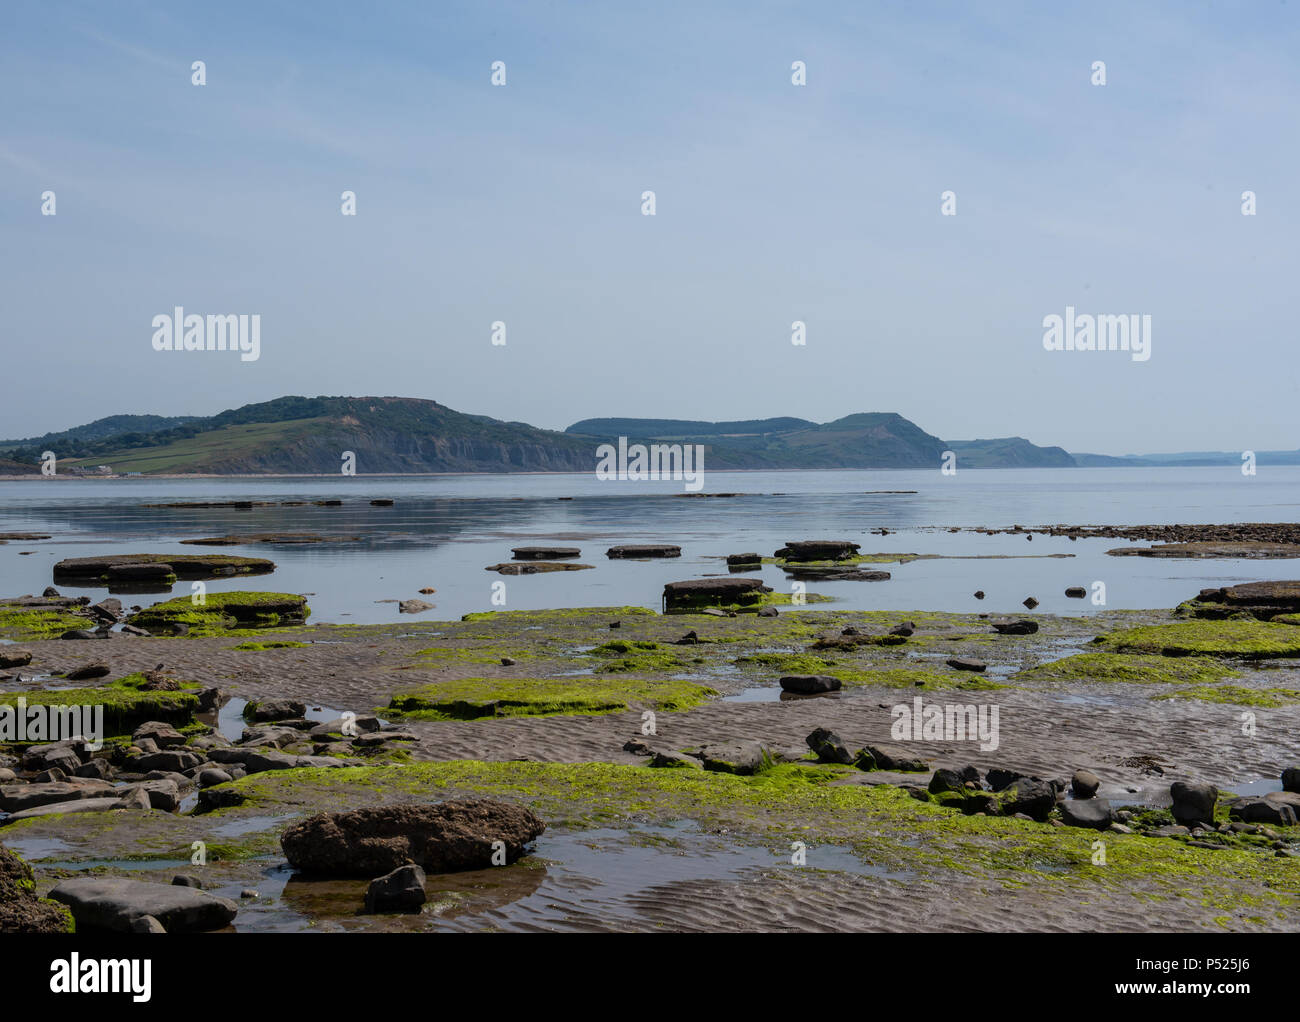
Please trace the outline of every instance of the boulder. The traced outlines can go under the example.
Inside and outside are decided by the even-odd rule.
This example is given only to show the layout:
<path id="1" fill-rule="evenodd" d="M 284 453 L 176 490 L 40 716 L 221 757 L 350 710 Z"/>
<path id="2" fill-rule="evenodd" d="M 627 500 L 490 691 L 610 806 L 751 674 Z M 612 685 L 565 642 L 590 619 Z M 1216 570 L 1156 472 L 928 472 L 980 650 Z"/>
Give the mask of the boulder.
<path id="1" fill-rule="evenodd" d="M 1071 782 L 1071 789 L 1076 799 L 1089 799 L 1095 796 L 1100 784 L 1100 780 L 1093 772 L 1083 769 L 1074 772 Z"/>
<path id="2" fill-rule="evenodd" d="M 1061 802 L 1058 807 L 1064 822 L 1068 826 L 1101 830 L 1109 829 L 1115 821 L 1114 813 L 1108 801 L 1103 799 L 1089 798 L 1085 800 L 1066 800 Z"/>
<path id="3" fill-rule="evenodd" d="M 649 766 L 657 768 L 672 768 L 703 769 L 703 764 L 698 757 L 684 751 L 657 750 L 652 753 L 652 757 Z"/>
<path id="4" fill-rule="evenodd" d="M 0 934 L 68 933 L 72 928 L 72 921 L 65 908 L 37 898 L 33 891 L 34 881 L 33 872 L 24 860 L 0 845 Z"/>
<path id="5" fill-rule="evenodd" d="M 78 877 L 61 882 L 49 892 L 49 897 L 68 906 L 80 930 L 101 929 L 130 933 L 137 920 L 151 916 L 169 933 L 199 932 L 222 929 L 232 922 L 237 912 L 236 903 L 192 888 L 109 877 Z"/>
<path id="6" fill-rule="evenodd" d="M 1300 794 L 1284 791 L 1270 793 L 1263 796 L 1249 796 L 1238 799 L 1229 805 L 1229 818 L 1248 823 L 1259 823 L 1292 826 L 1300 822 Z"/>
<path id="7" fill-rule="evenodd" d="M 256 721 L 276 721 L 294 718 L 302 718 L 306 712 L 306 707 L 305 703 L 290 699 L 273 699 L 257 702 L 251 702 L 244 708 L 244 717 L 249 720 Z"/>
<path id="8" fill-rule="evenodd" d="M 763 585 L 761 579 L 724 576 L 715 576 L 668 583 L 663 587 L 663 600 L 665 609 L 691 609 L 708 605 L 757 603 L 769 589 Z"/>
<path id="9" fill-rule="evenodd" d="M 857 762 L 859 769 L 869 770 L 874 769 L 904 772 L 921 772 L 929 770 L 928 764 L 905 748 L 897 745 L 887 744 L 867 745 L 858 755 Z M 871 766 L 863 765 L 869 761 Z"/>
<path id="10" fill-rule="evenodd" d="M 1284 791 L 1294 793 L 1300 793 L 1300 766 L 1285 768 L 1281 775 L 1281 779 Z"/>
<path id="11" fill-rule="evenodd" d="M 364 808 L 340 813 L 320 813 L 285 829 L 280 842 L 291 867 L 300 872 L 339 876 L 380 876 L 411 862 L 432 873 L 492 866 L 494 843 L 504 847 L 506 863 L 523 856 L 525 847 L 543 833 L 545 826 L 528 808 L 487 798 L 428 804 L 407 803 Z"/>
<path id="12" fill-rule="evenodd" d="M 964 795 L 967 790 L 965 782 L 958 772 L 950 769 L 940 768 L 933 774 L 927 787 L 928 793 L 935 795 L 946 792 L 958 792 Z"/>
<path id="13" fill-rule="evenodd" d="M 989 622 L 995 631 L 1001 634 L 1014 635 L 1026 635 L 1038 633 L 1039 627 L 1038 622 L 1026 619 L 1018 619 L 1016 620 L 1002 620 Z"/>
<path id="14" fill-rule="evenodd" d="M 1057 803 L 1055 788 L 1048 782 L 1033 778 L 1022 777 L 1012 782 L 998 793 L 1002 810 L 1005 815 L 1024 814 L 1039 822 L 1046 822 L 1048 815 Z"/>
<path id="15" fill-rule="evenodd" d="M 809 747 L 818 757 L 820 761 L 825 762 L 843 764 L 852 764 L 855 760 L 854 755 L 848 750 L 846 745 L 838 735 L 826 728 L 820 726 L 807 736 L 806 741 Z"/>
<path id="16" fill-rule="evenodd" d="M 399 602 L 399 613 L 416 614 L 425 612 L 434 609 L 434 605 L 422 600 L 416 599 L 407 599 Z"/>
<path id="17" fill-rule="evenodd" d="M 425 888 L 426 875 L 422 868 L 415 864 L 406 864 L 381 877 L 372 880 L 367 889 L 364 906 L 366 913 L 399 912 L 418 911 L 427 899 Z"/>
<path id="18" fill-rule="evenodd" d="M 760 565 L 762 558 L 757 552 L 747 552 L 745 553 L 729 555 L 725 559 L 728 565 Z"/>
<path id="19" fill-rule="evenodd" d="M 30 651 L 21 649 L 0 647 L 0 669 L 7 669 L 23 667 L 31 663 L 33 655 Z"/>
<path id="20" fill-rule="evenodd" d="M 157 770 L 172 772 L 180 772 L 203 763 L 204 758 L 196 752 L 182 748 L 180 749 L 167 749 L 142 755 L 128 761 L 128 765 L 133 771 L 145 772 Z"/>
<path id="21" fill-rule="evenodd" d="M 168 723 L 155 721 L 149 721 L 136 728 L 132 736 L 133 742 L 138 745 L 142 739 L 151 739 L 159 749 L 170 748 L 186 745 L 186 737 Z"/>
<path id="22" fill-rule="evenodd" d="M 1085 586 L 1067 587 L 1064 592 L 1065 596 L 1072 598 L 1085 598 L 1087 595 L 1087 590 Z"/>
<path id="23" fill-rule="evenodd" d="M 784 691 L 802 694 L 816 694 L 841 690 L 842 685 L 841 680 L 832 676 L 820 675 L 792 675 L 781 677 L 779 684 Z"/>
<path id="24" fill-rule="evenodd" d="M 568 547 L 531 546 L 527 547 L 512 548 L 513 559 L 523 561 L 532 560 L 541 561 L 571 559 L 579 557 L 581 553 L 580 548 Z"/>
<path id="25" fill-rule="evenodd" d="M 982 661 L 970 658 L 953 657 L 946 660 L 947 665 L 957 670 L 967 671 L 981 673 L 985 671 L 987 667 L 986 663 Z"/>
<path id="26" fill-rule="evenodd" d="M 202 770 L 197 778 L 197 782 L 200 788 L 208 788 L 217 785 L 230 782 L 232 778 L 230 774 L 215 767 Z"/>
<path id="27" fill-rule="evenodd" d="M 714 743 L 703 746 L 698 754 L 706 770 L 743 775 L 752 775 L 763 769 L 768 764 L 768 757 L 763 748 L 757 742 L 746 740 Z"/>
<path id="28" fill-rule="evenodd" d="M 1215 806 L 1218 794 L 1216 786 L 1208 784 L 1192 784 L 1180 781 L 1172 784 L 1170 790 L 1172 801 L 1171 811 L 1175 821 L 1179 824 L 1190 826 L 1200 823 L 1205 824 L 1212 824 Z"/>
<path id="29" fill-rule="evenodd" d="M 0 786 L 0 809 L 12 813 L 44 805 L 101 797 L 114 792 L 111 783 L 97 778 L 72 778 L 65 781 L 42 783 L 23 783 Z"/>

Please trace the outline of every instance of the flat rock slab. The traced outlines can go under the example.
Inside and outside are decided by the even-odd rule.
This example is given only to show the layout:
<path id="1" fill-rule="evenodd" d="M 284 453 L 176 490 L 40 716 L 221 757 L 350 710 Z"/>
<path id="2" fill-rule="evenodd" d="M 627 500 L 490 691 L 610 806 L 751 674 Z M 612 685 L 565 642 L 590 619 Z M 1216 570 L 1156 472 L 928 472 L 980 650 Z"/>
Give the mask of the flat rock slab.
<path id="1" fill-rule="evenodd" d="M 986 670 L 987 666 L 986 662 L 968 658 L 958 658 L 954 657 L 946 660 L 947 665 L 957 670 L 976 672 L 982 672 Z"/>
<path id="2" fill-rule="evenodd" d="M 743 775 L 752 775 L 762 769 L 768 759 L 761 745 L 754 741 L 742 740 L 743 741 L 723 742 L 706 745 L 699 750 L 698 755 L 706 770 Z"/>
<path id="3" fill-rule="evenodd" d="M 131 932 L 136 920 L 152 915 L 168 933 L 202 932 L 224 928 L 232 922 L 238 910 L 236 903 L 193 888 L 115 878 L 85 877 L 63 881 L 50 891 L 49 897 L 68 906 L 79 929 L 87 928 Z"/>
<path id="4" fill-rule="evenodd" d="M 857 556 L 861 545 L 845 540 L 838 541 L 830 540 L 788 541 L 786 546 L 776 551 L 774 556 L 792 561 L 841 560 Z"/>
<path id="5" fill-rule="evenodd" d="M 112 791 L 113 787 L 109 781 L 92 778 L 74 778 L 69 780 L 40 783 L 15 784 L 0 786 L 0 810 L 15 812 L 55 803 L 102 797 L 106 791 Z"/>
<path id="6" fill-rule="evenodd" d="M 679 545 L 663 544 L 635 544 L 633 545 L 621 545 L 612 547 L 607 550 L 607 557 L 613 559 L 664 558 L 681 557 L 681 549 Z"/>
<path id="7" fill-rule="evenodd" d="M 274 571 L 275 564 L 268 559 L 222 555 L 146 554 L 115 554 L 97 557 L 70 558 L 59 561 L 54 565 L 53 574 L 56 581 L 61 579 L 98 578 L 108 574 L 116 566 L 129 566 L 166 565 L 180 578 L 199 579 L 214 577 L 228 573 L 249 574 L 262 574 Z"/>
<path id="8" fill-rule="evenodd" d="M 514 560 L 527 561 L 535 561 L 560 560 L 579 557 L 581 553 L 580 547 L 566 547 L 531 546 L 525 547 L 511 548 Z"/>
<path id="9" fill-rule="evenodd" d="M 63 814 L 89 812 L 102 812 L 132 808 L 145 808 L 139 805 L 131 804 L 115 794 L 113 797 L 98 797 L 47 804 L 15 812 L 4 819 L 3 823 L 7 825 L 26 819 Z"/>
<path id="10" fill-rule="evenodd" d="M 485 570 L 492 571 L 507 575 L 518 575 L 562 571 L 588 570 L 594 566 L 581 563 L 571 562 L 558 562 L 535 560 L 527 561 L 505 562 L 493 565 L 487 566 Z"/>
<path id="11" fill-rule="evenodd" d="M 767 589 L 759 578 L 713 577 L 672 582 L 664 585 L 663 598 L 668 608 L 709 603 L 731 603 L 753 601 Z"/>

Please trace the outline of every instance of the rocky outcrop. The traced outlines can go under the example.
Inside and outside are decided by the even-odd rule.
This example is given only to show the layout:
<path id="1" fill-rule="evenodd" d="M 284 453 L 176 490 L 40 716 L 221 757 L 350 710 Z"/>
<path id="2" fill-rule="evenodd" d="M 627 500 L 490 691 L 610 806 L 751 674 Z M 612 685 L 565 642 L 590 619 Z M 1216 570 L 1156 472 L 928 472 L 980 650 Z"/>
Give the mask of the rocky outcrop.
<path id="1" fill-rule="evenodd" d="M 546 828 L 543 822 L 524 806 L 484 798 L 429 804 L 408 803 L 359 809 L 340 813 L 321 813 L 287 828 L 280 841 L 290 865 L 299 872 L 337 876 L 381 876 L 411 862 L 435 873 L 493 866 L 493 850 L 500 850 L 506 863 L 516 861 Z"/>

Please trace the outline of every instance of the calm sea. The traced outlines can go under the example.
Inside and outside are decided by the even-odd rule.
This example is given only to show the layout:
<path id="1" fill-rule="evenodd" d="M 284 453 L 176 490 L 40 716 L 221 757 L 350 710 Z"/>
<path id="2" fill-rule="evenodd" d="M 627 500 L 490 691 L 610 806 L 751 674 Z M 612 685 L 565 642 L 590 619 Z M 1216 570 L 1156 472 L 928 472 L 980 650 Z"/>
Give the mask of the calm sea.
<path id="1" fill-rule="evenodd" d="M 389 600 L 412 598 L 431 585 L 432 620 L 492 609 L 493 582 L 505 581 L 506 610 L 631 604 L 658 608 L 663 583 L 724 572 L 726 554 L 753 550 L 768 556 L 788 540 L 853 539 L 864 551 L 939 554 L 943 558 L 882 566 L 894 576 L 886 582 L 809 583 L 809 589 L 838 601 L 813 607 L 1015 613 L 1028 595 L 1041 601 L 1037 612 L 1080 614 L 1097 610 L 1090 601 L 1064 598 L 1064 588 L 1104 582 L 1110 608 L 1172 607 L 1205 586 L 1300 576 L 1300 565 L 1290 561 L 1176 560 L 1105 556 L 1119 541 L 949 533 L 949 527 L 1295 521 L 1300 508 L 1300 467 L 1276 467 L 1247 478 L 1236 468 L 966 470 L 944 477 L 938 470 L 707 473 L 705 491 L 739 496 L 688 499 L 680 482 L 603 482 L 590 475 L 473 475 L 430 477 L 344 477 L 323 479 L 55 480 L 0 482 L 0 532 L 47 532 L 53 539 L 0 545 L 0 596 L 38 593 L 52 582 L 51 567 L 58 559 L 115 552 L 228 552 L 273 558 L 278 566 L 273 576 L 208 582 L 209 591 L 246 588 L 308 593 L 315 622 L 380 622 L 406 619 Z M 503 577 L 484 568 L 511 558 L 510 547 L 551 542 L 577 546 L 595 570 Z M 362 535 L 359 543 L 307 546 L 194 547 L 177 545 L 185 538 L 272 531 Z M 672 541 L 683 548 L 681 559 L 641 562 L 609 561 L 604 551 L 613 544 Z M 343 507 L 146 508 L 157 502 L 342 499 Z M 760 573 L 766 584 L 790 592 L 785 573 L 768 566 Z M 62 587 L 63 591 L 101 598 L 107 589 Z M 127 605 L 164 599 L 159 595 L 124 597 Z M 370 507 L 373 498 L 392 498 L 393 507 Z M 188 595 L 189 584 L 181 581 L 171 595 Z"/>

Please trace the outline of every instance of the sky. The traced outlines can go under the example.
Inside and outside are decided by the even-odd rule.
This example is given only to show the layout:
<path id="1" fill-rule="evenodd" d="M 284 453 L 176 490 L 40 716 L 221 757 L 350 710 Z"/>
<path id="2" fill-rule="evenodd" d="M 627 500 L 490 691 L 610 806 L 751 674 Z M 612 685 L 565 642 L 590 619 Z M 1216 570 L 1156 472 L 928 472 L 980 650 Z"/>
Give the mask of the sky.
<path id="1" fill-rule="evenodd" d="M 944 440 L 1017 435 L 1080 453 L 1300 448 L 1297 289 L 1300 3 L 878 2 L 596 4 L 541 2 L 6 2 L 0 49 L 0 437 L 30 437 L 120 412 L 200 416 L 283 395 L 411 395 L 461 410 L 555 429 L 597 415 L 722 420 L 791 415 L 823 422 L 860 411 L 898 412 Z M 261 354 L 154 350 L 154 316 L 188 313 L 260 315 Z M 1150 315 L 1150 359 L 1119 351 L 1045 351 L 1045 316 Z M 356 193 L 356 216 L 341 214 L 343 191 Z M 806 344 L 791 344 L 793 322 L 806 323 Z M 942 215 L 943 192 L 955 192 L 956 215 Z M 793 62 L 805 63 L 806 85 L 792 84 Z M 193 62 L 203 60 L 207 84 L 193 85 Z M 1256 214 L 1242 215 L 1244 191 L 1255 193 Z M 55 215 L 42 215 L 44 192 L 55 192 Z M 493 323 L 505 323 L 505 344 L 492 344 Z"/>

